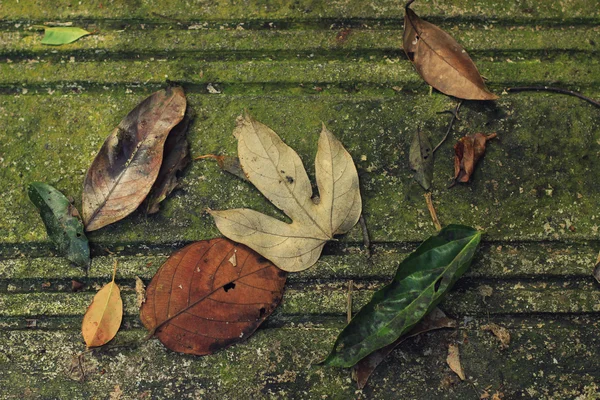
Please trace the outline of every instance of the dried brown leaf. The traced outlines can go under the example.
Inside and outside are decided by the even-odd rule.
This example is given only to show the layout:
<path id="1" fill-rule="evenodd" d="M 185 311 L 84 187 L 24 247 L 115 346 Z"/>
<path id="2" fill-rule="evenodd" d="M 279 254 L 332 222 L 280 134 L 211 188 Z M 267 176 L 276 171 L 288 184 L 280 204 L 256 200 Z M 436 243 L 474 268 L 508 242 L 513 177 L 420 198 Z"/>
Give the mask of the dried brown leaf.
<path id="1" fill-rule="evenodd" d="M 233 175 L 243 180 L 247 181 L 248 179 L 243 171 L 239 161 L 238 157 L 208 154 L 195 158 L 195 160 L 212 158 L 216 161 L 220 169 Z"/>
<path id="2" fill-rule="evenodd" d="M 136 276 L 135 279 L 136 283 L 135 287 L 136 295 L 136 301 L 138 308 L 141 308 L 142 304 L 146 301 L 146 295 L 145 286 L 143 282 L 140 278 Z"/>
<path id="3" fill-rule="evenodd" d="M 455 171 L 455 175 L 454 180 L 451 186 L 454 186 L 457 182 L 466 183 L 470 180 L 477 162 L 482 158 L 485 153 L 487 141 L 497 137 L 496 133 L 486 135 L 479 133 L 462 137 L 454 147 L 455 153 L 454 163 Z"/>
<path id="4" fill-rule="evenodd" d="M 450 344 L 449 346 L 447 359 L 446 361 L 450 368 L 454 372 L 458 375 L 460 379 L 464 381 L 466 378 L 465 374 L 460 361 L 459 347 L 455 344 Z"/>
<path id="5" fill-rule="evenodd" d="M 281 300 L 285 281 L 285 273 L 247 247 L 225 239 L 214 239 L 194 243 L 174 253 L 159 269 L 146 290 L 146 300 L 141 309 L 141 319 L 145 327 L 169 349 L 179 352 L 200 355 L 210 354 L 247 338 L 272 312 Z M 230 262 L 235 255 L 236 263 Z"/>
<path id="6" fill-rule="evenodd" d="M 448 95 L 463 99 L 474 100 L 494 100 L 499 97 L 488 91 L 482 78 L 475 65 L 467 53 L 458 42 L 443 30 L 432 24 L 419 18 L 414 11 L 407 6 L 405 10 L 403 46 L 405 52 L 417 71 L 426 82 L 438 90 Z"/>
<path id="7" fill-rule="evenodd" d="M 95 230 L 122 219 L 138 208 L 148 194 L 157 178 L 163 159 L 163 147 L 169 133 L 183 118 L 186 107 L 186 99 L 182 88 L 174 87 L 156 92 L 142 102 L 128 114 L 106 140 L 88 171 L 84 183 L 82 207 L 83 207 L 83 218 L 87 231 Z"/>
<path id="8" fill-rule="evenodd" d="M 489 331 L 491 332 L 500 340 L 502 348 L 508 348 L 511 339 L 509 331 L 505 328 L 498 325 L 494 323 L 490 323 L 482 326 L 481 327 L 482 330 Z"/>
<path id="9" fill-rule="evenodd" d="M 160 208 L 159 203 L 163 201 L 177 186 L 181 174 L 191 160 L 189 153 L 189 145 L 187 139 L 187 133 L 190 121 L 190 117 L 186 115 L 181 122 L 171 130 L 164 145 L 164 157 L 156 180 L 151 190 L 146 199 L 147 209 L 147 214 L 152 214 L 158 212 Z"/>

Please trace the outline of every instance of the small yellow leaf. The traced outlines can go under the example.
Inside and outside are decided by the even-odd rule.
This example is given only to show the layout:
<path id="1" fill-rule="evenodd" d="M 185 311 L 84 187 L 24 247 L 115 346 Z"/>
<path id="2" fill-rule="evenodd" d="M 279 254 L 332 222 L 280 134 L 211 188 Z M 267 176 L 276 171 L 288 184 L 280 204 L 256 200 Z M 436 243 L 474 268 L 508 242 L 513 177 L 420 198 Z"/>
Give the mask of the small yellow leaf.
<path id="1" fill-rule="evenodd" d="M 115 282 L 116 266 L 115 262 L 112 281 L 103 287 L 94 297 L 84 316 L 82 326 L 82 333 L 85 341 L 88 348 L 102 346 L 114 338 L 121 324 L 123 311 L 123 305 L 118 286 Z"/>

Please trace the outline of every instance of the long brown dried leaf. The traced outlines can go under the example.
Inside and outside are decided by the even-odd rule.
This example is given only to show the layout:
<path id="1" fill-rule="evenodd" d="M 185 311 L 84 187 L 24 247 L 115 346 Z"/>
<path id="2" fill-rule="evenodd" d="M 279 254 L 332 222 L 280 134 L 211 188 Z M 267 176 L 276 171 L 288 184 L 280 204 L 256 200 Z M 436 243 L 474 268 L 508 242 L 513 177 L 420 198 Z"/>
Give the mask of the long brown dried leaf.
<path id="1" fill-rule="evenodd" d="M 186 100 L 182 87 L 172 87 L 155 93 L 143 101 L 126 116 L 106 140 L 101 149 L 88 170 L 84 183 L 83 196 L 83 217 L 87 232 L 95 230 L 122 219 L 138 208 L 148 194 L 158 175 L 163 158 L 163 146 L 169 133 L 183 118 L 186 107 Z"/>
<path id="2" fill-rule="evenodd" d="M 187 132 L 190 121 L 190 117 L 186 116 L 169 134 L 164 145 L 164 155 L 162 164 L 160 168 L 158 176 L 151 190 L 146 199 L 147 209 L 147 214 L 152 214 L 158 212 L 160 208 L 159 204 L 177 187 L 180 173 L 184 170 L 191 160 L 189 153 L 189 145 L 187 139 Z"/>
<path id="3" fill-rule="evenodd" d="M 409 8 L 407 3 L 405 10 L 403 46 L 405 52 L 417 71 L 427 83 L 443 93 L 462 99 L 475 100 L 494 100 L 499 97 L 488 91 L 482 78 L 475 65 L 467 53 L 458 42 L 443 30 L 432 24 L 419 18 L 415 12 Z"/>
<path id="4" fill-rule="evenodd" d="M 225 239 L 220 238 L 207 241 L 196 242 L 174 253 L 156 273 L 146 291 L 146 299 L 141 308 L 141 319 L 145 327 L 169 349 L 189 354 L 204 355 L 212 353 L 245 339 L 271 314 L 281 300 L 286 274 L 271 263 L 247 247 Z"/>

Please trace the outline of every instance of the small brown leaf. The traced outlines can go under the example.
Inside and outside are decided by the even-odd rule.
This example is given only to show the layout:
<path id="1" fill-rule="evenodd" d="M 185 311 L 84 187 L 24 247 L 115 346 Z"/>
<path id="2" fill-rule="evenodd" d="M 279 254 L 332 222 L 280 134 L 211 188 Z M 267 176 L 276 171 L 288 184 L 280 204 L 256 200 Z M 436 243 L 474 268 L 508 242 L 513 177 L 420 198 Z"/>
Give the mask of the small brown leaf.
<path id="1" fill-rule="evenodd" d="M 174 253 L 157 272 L 146 290 L 146 300 L 141 309 L 141 319 L 145 327 L 170 350 L 189 354 L 206 355 L 227 347 L 250 336 L 273 311 L 281 300 L 286 274 L 271 263 L 247 247 L 225 239 L 195 242 Z M 235 254 L 236 263 L 229 262 Z"/>
<path id="2" fill-rule="evenodd" d="M 443 93 L 462 99 L 475 100 L 494 100 L 499 97 L 488 91 L 481 76 L 472 60 L 459 43 L 442 29 L 418 17 L 407 5 L 405 9 L 403 44 L 404 51 L 420 75 L 427 83 Z"/>
<path id="3" fill-rule="evenodd" d="M 454 372 L 458 375 L 460 379 L 464 381 L 466 378 L 465 374 L 460 361 L 460 357 L 458 345 L 454 344 L 450 344 L 448 351 L 447 363 L 453 372 Z"/>
<path id="4" fill-rule="evenodd" d="M 157 178 L 163 159 L 163 147 L 169 133 L 183 118 L 186 107 L 186 99 L 182 88 L 174 87 L 159 91 L 144 100 L 126 116 L 106 140 L 87 172 L 84 183 L 82 207 L 84 221 L 87 231 L 95 230 L 122 219 L 138 208 L 148 194 Z"/>
<path id="5" fill-rule="evenodd" d="M 475 133 L 477 134 L 465 136 L 454 146 L 455 154 L 454 164 L 455 170 L 455 176 L 451 187 L 455 185 L 457 182 L 466 183 L 469 181 L 474 170 L 476 164 L 485 153 L 486 147 L 486 142 L 496 137 L 496 133 L 486 135 L 479 133 Z"/>
<path id="6" fill-rule="evenodd" d="M 145 302 L 146 298 L 145 286 L 143 282 L 140 278 L 136 276 L 135 278 L 136 282 L 135 288 L 136 294 L 136 301 L 138 308 L 141 308 L 142 304 Z"/>
<path id="7" fill-rule="evenodd" d="M 246 181 L 248 180 L 242 168 L 238 157 L 208 154 L 206 155 L 200 156 L 194 159 L 197 160 L 211 158 L 215 160 L 220 168 L 222 170 L 236 176 L 241 179 Z"/>
<path id="8" fill-rule="evenodd" d="M 502 348 L 508 348 L 511 339 L 509 331 L 505 328 L 498 325 L 494 323 L 492 323 L 481 326 L 482 330 L 490 331 L 500 340 Z"/>
<path id="9" fill-rule="evenodd" d="M 102 346 L 114 338 L 121 324 L 123 311 L 123 305 L 119 289 L 115 282 L 116 269 L 117 263 L 115 262 L 112 281 L 103 287 L 94 297 L 84 316 L 82 326 L 82 333 L 88 348 Z"/>
<path id="10" fill-rule="evenodd" d="M 82 283 L 78 281 L 74 280 L 72 280 L 72 289 L 71 287 L 72 292 L 77 292 L 83 289 L 85 285 Z"/>
<path id="11" fill-rule="evenodd" d="M 186 115 L 182 121 L 172 129 L 167 138 L 164 147 L 164 157 L 156 180 L 151 190 L 146 199 L 147 209 L 147 214 L 152 214 L 158 212 L 160 208 L 159 203 L 163 201 L 177 186 L 180 174 L 191 161 L 189 154 L 189 145 L 187 139 L 187 133 L 190 121 L 190 117 Z"/>
<path id="12" fill-rule="evenodd" d="M 358 362 L 355 367 L 357 384 L 359 389 L 364 388 L 369 378 L 379 364 L 399 345 L 403 342 L 408 339 L 429 331 L 445 328 L 456 328 L 457 324 L 455 320 L 447 317 L 443 311 L 436 307 L 432 312 L 427 315 L 409 332 L 401 337 L 395 342 L 372 353 Z"/>

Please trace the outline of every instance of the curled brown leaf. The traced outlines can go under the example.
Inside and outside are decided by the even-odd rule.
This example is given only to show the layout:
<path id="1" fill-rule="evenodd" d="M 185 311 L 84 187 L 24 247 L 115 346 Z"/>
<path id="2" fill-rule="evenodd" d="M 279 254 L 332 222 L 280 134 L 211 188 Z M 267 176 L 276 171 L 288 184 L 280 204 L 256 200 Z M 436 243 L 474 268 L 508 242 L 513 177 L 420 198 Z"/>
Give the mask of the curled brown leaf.
<path id="1" fill-rule="evenodd" d="M 496 133 L 486 135 L 479 133 L 462 137 L 454 147 L 455 153 L 454 163 L 455 171 L 454 181 L 451 185 L 452 188 L 457 182 L 465 183 L 469 182 L 477 163 L 485 153 L 487 141 L 497 137 Z"/>

